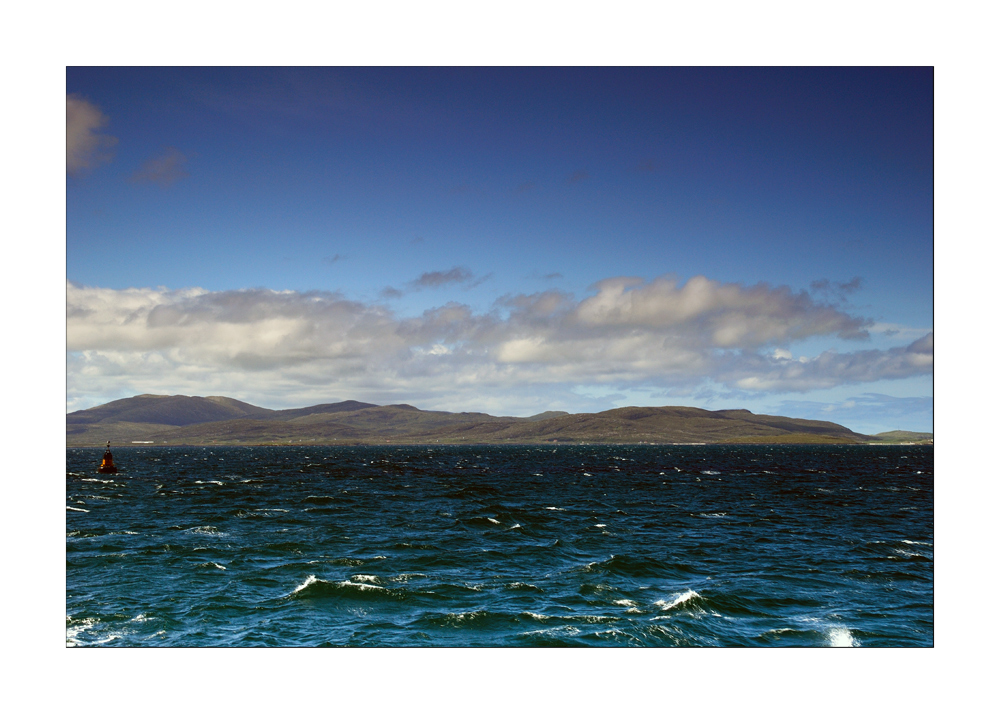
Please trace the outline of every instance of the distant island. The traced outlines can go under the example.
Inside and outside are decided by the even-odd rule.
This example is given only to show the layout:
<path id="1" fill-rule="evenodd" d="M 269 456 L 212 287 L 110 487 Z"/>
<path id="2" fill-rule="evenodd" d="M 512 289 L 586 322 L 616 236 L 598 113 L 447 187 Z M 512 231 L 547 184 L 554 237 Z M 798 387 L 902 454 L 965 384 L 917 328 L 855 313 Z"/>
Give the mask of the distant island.
<path id="1" fill-rule="evenodd" d="M 860 434 L 832 422 L 756 414 L 744 409 L 711 411 L 692 407 L 626 407 L 595 413 L 572 414 L 553 410 L 529 417 L 497 417 L 483 413 L 427 411 L 405 404 L 381 406 L 352 400 L 295 409 L 271 410 L 226 397 L 168 396 L 146 394 L 67 414 L 67 446 L 103 446 L 108 440 L 117 445 L 237 445 L 512 444 L 710 444 L 863 444 L 934 443 L 931 433 L 895 431 L 872 436 Z"/>

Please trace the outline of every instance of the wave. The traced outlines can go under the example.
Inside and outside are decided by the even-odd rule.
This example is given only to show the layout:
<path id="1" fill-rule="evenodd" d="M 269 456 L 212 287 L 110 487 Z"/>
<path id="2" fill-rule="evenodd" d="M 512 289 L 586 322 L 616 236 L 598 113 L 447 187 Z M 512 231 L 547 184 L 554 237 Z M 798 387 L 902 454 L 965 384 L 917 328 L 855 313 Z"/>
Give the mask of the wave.
<path id="1" fill-rule="evenodd" d="M 678 571 L 683 572 L 690 570 L 690 566 L 677 563 L 670 563 L 649 557 L 626 555 L 613 555 L 604 560 L 591 562 L 582 568 L 583 572 L 616 575 L 639 578 L 659 578 L 669 573 Z"/>
<path id="2" fill-rule="evenodd" d="M 107 634 L 99 639 L 84 641 L 81 636 L 99 626 L 107 626 L 97 618 L 85 618 L 78 621 L 73 621 L 71 617 L 67 617 L 66 640 L 66 647 L 72 647 L 94 645 L 103 645 L 122 638 L 122 632 L 112 632 Z"/>
<path id="3" fill-rule="evenodd" d="M 308 495 L 302 501 L 316 504 L 332 504 L 337 502 L 337 497 L 326 495 Z"/>
<path id="4" fill-rule="evenodd" d="M 512 625 L 521 624 L 522 620 L 518 615 L 487 610 L 474 610 L 470 611 L 425 614 L 417 621 L 422 625 L 443 628 L 491 629 L 508 627 Z"/>
<path id="5" fill-rule="evenodd" d="M 363 565 L 365 561 L 361 559 L 346 557 L 340 557 L 328 561 L 330 564 L 351 567 Z M 297 548 L 298 544 L 296 544 Z"/>
<path id="6" fill-rule="evenodd" d="M 705 599 L 696 591 L 690 589 L 685 592 L 678 595 L 670 601 L 663 600 L 659 600 L 653 603 L 661 608 L 661 610 L 666 611 L 677 608 L 686 609 L 691 609 L 697 606 L 697 601 Z M 692 603 L 686 608 L 684 607 L 686 603 Z M 702 610 L 698 606 L 697 610 Z"/>
<path id="7" fill-rule="evenodd" d="M 528 639 L 530 644 L 545 645 L 572 645 L 577 643 L 577 640 L 582 631 L 578 628 L 572 625 L 562 625 L 557 627 L 530 631 L 519 633 L 520 637 Z"/>
<path id="8" fill-rule="evenodd" d="M 217 527 L 209 525 L 204 525 L 186 529 L 186 531 L 193 534 L 220 536 L 225 536 L 226 534 L 218 529 Z"/>
<path id="9" fill-rule="evenodd" d="M 860 647 L 860 643 L 853 638 L 850 629 L 843 627 L 834 627 L 826 634 L 830 647 Z"/>
<path id="10" fill-rule="evenodd" d="M 350 580 L 338 582 L 324 580 L 310 574 L 306 579 L 291 592 L 287 597 L 297 599 L 312 599 L 333 598 L 372 601 L 387 600 L 398 600 L 406 595 L 403 591 L 363 582 L 355 582 Z"/>
<path id="11" fill-rule="evenodd" d="M 928 557 L 921 553 L 899 548 L 894 548 L 893 552 L 899 556 L 908 559 L 919 561 L 931 562 L 932 558 Z M 893 556 L 889 556 L 889 559 L 897 560 L 898 558 Z"/>
<path id="12" fill-rule="evenodd" d="M 626 608 L 625 612 L 629 614 L 639 614 L 643 611 L 638 607 L 638 603 L 633 600 L 626 598 L 622 598 L 613 601 L 613 604 L 621 606 Z"/>
<path id="13" fill-rule="evenodd" d="M 84 644 L 80 639 L 80 635 L 91 629 L 101 621 L 95 618 L 86 618 L 71 624 L 71 618 L 67 617 L 66 640 L 67 647 L 74 647 Z"/>
<path id="14" fill-rule="evenodd" d="M 480 609 L 467 611 L 426 614 L 420 618 L 420 623 L 441 627 L 477 629 L 504 629 L 518 625 L 535 625 L 545 623 L 554 626 L 543 630 L 537 630 L 521 633 L 522 636 L 545 634 L 555 631 L 565 631 L 568 627 L 578 635 L 581 631 L 578 626 L 619 622 L 621 618 L 610 616 L 584 615 L 570 616 L 559 616 L 527 611 L 516 613 Z"/>
<path id="15" fill-rule="evenodd" d="M 523 529 L 522 524 L 512 519 L 501 520 L 504 514 L 496 514 L 502 516 L 499 518 L 488 516 L 474 516 L 461 521 L 462 525 L 479 529 L 487 528 L 493 530 L 497 527 L 501 527 L 506 531 Z"/>

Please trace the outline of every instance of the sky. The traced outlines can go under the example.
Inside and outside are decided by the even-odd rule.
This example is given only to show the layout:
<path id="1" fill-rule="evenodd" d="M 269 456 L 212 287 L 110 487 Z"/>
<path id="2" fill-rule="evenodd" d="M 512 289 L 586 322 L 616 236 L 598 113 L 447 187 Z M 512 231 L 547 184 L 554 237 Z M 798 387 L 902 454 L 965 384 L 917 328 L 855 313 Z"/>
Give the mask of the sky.
<path id="1" fill-rule="evenodd" d="M 547 410 L 593 412 L 629 405 L 684 405 L 836 421 L 864 434 L 897 429 L 933 430 L 934 74 L 928 68 L 193 68 L 68 67 L 66 146 L 67 412 L 142 393 L 228 396 L 274 409 L 346 400 L 523 417 Z"/>

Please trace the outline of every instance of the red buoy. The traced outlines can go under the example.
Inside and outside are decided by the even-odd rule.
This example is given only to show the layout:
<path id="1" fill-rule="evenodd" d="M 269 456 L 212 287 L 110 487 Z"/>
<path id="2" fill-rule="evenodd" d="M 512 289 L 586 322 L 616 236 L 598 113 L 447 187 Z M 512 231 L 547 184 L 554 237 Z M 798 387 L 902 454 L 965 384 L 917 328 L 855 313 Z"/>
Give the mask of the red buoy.
<path id="1" fill-rule="evenodd" d="M 108 440 L 101 464 L 98 469 L 98 473 L 106 474 L 111 473 L 116 473 L 119 471 L 114 464 L 112 454 L 110 448 L 110 442 Z"/>

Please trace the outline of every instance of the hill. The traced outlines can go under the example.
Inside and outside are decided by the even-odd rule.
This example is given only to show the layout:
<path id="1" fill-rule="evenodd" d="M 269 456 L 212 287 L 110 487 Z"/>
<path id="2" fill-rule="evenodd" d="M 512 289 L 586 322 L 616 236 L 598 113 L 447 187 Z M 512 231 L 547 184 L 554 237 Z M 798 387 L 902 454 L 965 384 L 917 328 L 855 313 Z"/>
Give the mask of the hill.
<path id="1" fill-rule="evenodd" d="M 905 431 L 901 430 L 893 430 L 895 431 L 883 432 L 877 434 L 872 437 L 873 443 L 897 444 L 904 443 L 933 443 L 933 433 Z"/>
<path id="2" fill-rule="evenodd" d="M 404 404 L 383 406 L 353 401 L 274 411 L 225 397 L 202 397 L 142 395 L 67 414 L 67 446 L 99 446 L 109 440 L 119 445 L 140 442 L 171 445 L 318 444 L 386 444 L 645 443 L 865 443 L 874 439 L 830 422 L 757 414 L 744 410 L 711 411 L 692 407 L 626 407 L 593 414 L 546 412 L 530 417 L 497 417 L 482 413 L 426 411 Z"/>

